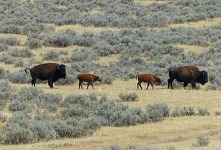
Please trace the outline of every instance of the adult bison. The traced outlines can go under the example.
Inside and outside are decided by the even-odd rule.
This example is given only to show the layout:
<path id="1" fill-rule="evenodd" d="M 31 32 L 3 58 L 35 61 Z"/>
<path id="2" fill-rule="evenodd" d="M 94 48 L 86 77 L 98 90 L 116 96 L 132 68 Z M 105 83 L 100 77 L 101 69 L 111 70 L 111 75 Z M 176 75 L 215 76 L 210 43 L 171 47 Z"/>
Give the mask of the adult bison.
<path id="1" fill-rule="evenodd" d="M 35 86 L 36 80 L 39 79 L 43 81 L 46 80 L 48 80 L 48 86 L 49 84 L 50 88 L 53 88 L 53 83 L 57 81 L 58 79 L 63 78 L 65 79 L 66 75 L 66 66 L 64 64 L 50 63 L 45 63 L 32 67 L 34 68 L 26 68 L 25 71 L 27 75 L 27 70 L 29 69 L 31 74 L 32 80 L 31 82 L 32 86 Z"/>
<path id="2" fill-rule="evenodd" d="M 155 83 L 161 84 L 161 82 L 160 78 L 153 74 L 140 74 L 136 76 L 136 79 L 138 79 L 137 88 L 138 90 L 140 85 L 141 91 L 142 89 L 141 83 L 143 82 L 147 82 L 148 84 L 147 83 L 147 88 L 145 89 L 149 89 L 148 88 L 151 83 L 152 89 L 154 89 L 153 86 L 154 82 Z"/>
<path id="3" fill-rule="evenodd" d="M 100 77 L 92 74 L 79 74 L 77 77 L 77 78 L 79 81 L 79 89 L 82 88 L 83 90 L 82 84 L 83 82 L 87 82 L 87 90 L 89 86 L 90 84 L 94 90 L 93 83 L 95 81 L 101 81 L 101 79 L 99 78 Z"/>
<path id="4" fill-rule="evenodd" d="M 190 83 L 192 84 L 192 88 L 195 89 L 196 87 L 196 83 L 201 83 L 203 85 L 208 82 L 208 76 L 206 71 L 200 71 L 198 67 L 192 66 L 186 66 L 182 67 L 178 67 L 170 68 L 168 70 L 169 72 L 168 87 L 169 88 L 173 89 L 172 83 L 175 78 L 178 82 L 184 82 L 183 86 L 185 89 L 189 82 Z"/>

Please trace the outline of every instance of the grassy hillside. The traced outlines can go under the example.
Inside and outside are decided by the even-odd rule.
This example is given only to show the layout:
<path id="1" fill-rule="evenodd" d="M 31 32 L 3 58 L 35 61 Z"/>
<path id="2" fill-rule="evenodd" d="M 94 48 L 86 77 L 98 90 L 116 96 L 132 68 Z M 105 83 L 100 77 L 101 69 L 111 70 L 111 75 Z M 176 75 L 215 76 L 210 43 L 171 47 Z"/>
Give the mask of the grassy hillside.
<path id="1" fill-rule="evenodd" d="M 220 93 L 221 79 L 220 75 L 221 35 L 221 2 L 217 0 L 165 0 L 161 1 L 155 0 L 94 0 L 88 1 L 54 0 L 50 1 L 38 0 L 9 0 L 0 2 L 0 104 L 0 149 L 8 150 L 21 149 L 40 149 L 44 150 L 55 149 L 143 149 L 220 149 Z M 193 65 L 207 71 L 209 75 L 209 81 L 205 86 L 197 85 L 197 90 L 192 90 L 190 86 L 184 91 L 181 84 L 175 82 L 175 90 L 167 90 L 167 68 L 186 65 Z M 54 89 L 50 89 L 46 82 L 37 81 L 36 88 L 31 88 L 31 81 L 30 74 L 25 74 L 24 69 L 45 62 L 55 62 L 67 65 L 67 79 L 61 79 L 55 83 Z M 138 90 L 135 76 L 139 73 L 154 73 L 162 79 L 162 85 L 148 90 Z M 95 89 L 90 88 L 86 91 L 86 84 L 83 90 L 79 90 L 76 76 L 80 73 L 93 73 L 99 75 L 102 79 L 101 83 L 95 83 Z M 146 84 L 141 84 L 145 89 Z M 120 93 L 124 98 L 120 97 Z"/>

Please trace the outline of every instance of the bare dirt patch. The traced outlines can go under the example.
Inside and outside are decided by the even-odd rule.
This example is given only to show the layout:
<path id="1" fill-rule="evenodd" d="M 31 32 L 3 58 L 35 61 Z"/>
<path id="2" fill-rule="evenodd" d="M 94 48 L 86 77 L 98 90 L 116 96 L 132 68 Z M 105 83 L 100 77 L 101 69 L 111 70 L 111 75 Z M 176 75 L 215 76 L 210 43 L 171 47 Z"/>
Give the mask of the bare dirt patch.
<path id="1" fill-rule="evenodd" d="M 190 51 L 197 53 L 201 53 L 203 50 L 207 48 L 207 47 L 198 46 L 194 45 L 188 45 L 180 44 L 176 44 L 177 47 L 182 48 L 183 48 L 186 53 Z"/>
<path id="2" fill-rule="evenodd" d="M 178 24 L 173 24 L 167 26 L 170 28 L 184 27 L 197 28 L 206 28 L 212 26 L 220 26 L 221 24 L 221 18 L 212 18 L 214 19 L 209 19 L 196 22 L 189 22 Z"/>
<path id="3" fill-rule="evenodd" d="M 158 0 L 134 0 L 134 2 L 142 5 L 150 5 L 154 3 L 164 3 L 167 1 L 165 0 L 160 0 L 162 1 Z"/>
<path id="4" fill-rule="evenodd" d="M 109 30 L 112 31 L 120 31 L 121 29 L 122 28 L 108 27 L 97 27 L 91 26 L 87 27 L 80 25 L 65 25 L 61 26 L 56 26 L 56 32 L 58 32 L 64 30 L 70 29 L 73 30 L 78 33 L 81 34 L 85 32 L 90 32 L 95 34 L 99 34 L 100 32 Z"/>

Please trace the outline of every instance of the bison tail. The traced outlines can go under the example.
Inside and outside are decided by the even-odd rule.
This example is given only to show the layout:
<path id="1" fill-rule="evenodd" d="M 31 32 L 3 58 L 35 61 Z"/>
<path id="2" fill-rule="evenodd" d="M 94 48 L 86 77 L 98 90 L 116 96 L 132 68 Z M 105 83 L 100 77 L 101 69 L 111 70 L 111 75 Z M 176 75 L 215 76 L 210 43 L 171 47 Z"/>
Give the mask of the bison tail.
<path id="1" fill-rule="evenodd" d="M 29 69 L 31 72 L 31 70 L 32 69 L 28 68 L 25 69 L 25 71 L 27 75 L 27 70 Z"/>
<path id="2" fill-rule="evenodd" d="M 138 77 L 138 76 L 137 74 L 136 77 L 136 81 Z"/>

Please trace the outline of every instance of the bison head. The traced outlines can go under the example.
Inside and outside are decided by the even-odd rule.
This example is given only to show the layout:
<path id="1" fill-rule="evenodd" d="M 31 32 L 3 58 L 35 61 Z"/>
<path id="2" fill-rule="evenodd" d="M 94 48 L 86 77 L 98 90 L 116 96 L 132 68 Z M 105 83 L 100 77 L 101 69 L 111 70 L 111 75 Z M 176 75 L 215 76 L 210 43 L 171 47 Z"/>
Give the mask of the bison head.
<path id="1" fill-rule="evenodd" d="M 62 64 L 58 66 L 58 70 L 59 74 L 60 77 L 65 79 L 66 75 L 66 66 Z"/>
<path id="2" fill-rule="evenodd" d="M 161 85 L 161 79 L 158 77 L 156 77 L 156 82 L 155 80 L 156 85 Z"/>
<path id="3" fill-rule="evenodd" d="M 95 76 L 94 81 L 99 81 L 100 83 L 101 80 L 99 76 Z"/>
<path id="4" fill-rule="evenodd" d="M 208 76 L 207 72 L 203 70 L 204 71 L 199 71 L 197 76 L 196 81 L 197 83 L 201 83 L 203 85 L 208 82 Z"/>

